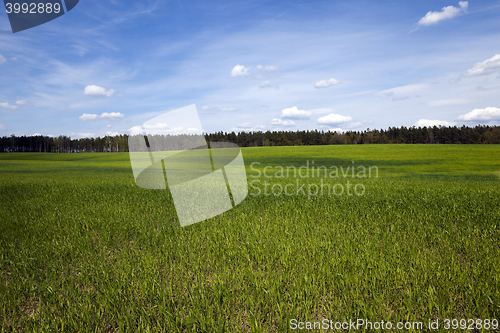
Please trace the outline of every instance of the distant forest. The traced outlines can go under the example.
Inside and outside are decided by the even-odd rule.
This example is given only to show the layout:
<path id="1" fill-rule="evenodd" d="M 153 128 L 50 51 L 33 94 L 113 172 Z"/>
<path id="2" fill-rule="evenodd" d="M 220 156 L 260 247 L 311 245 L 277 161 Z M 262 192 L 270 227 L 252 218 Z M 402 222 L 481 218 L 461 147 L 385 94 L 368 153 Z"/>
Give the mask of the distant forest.
<path id="1" fill-rule="evenodd" d="M 315 130 L 309 131 L 290 131 L 244 132 L 235 133 L 219 132 L 205 135 L 206 141 L 223 141 L 235 143 L 242 147 L 271 146 L 329 145 L 360 144 L 500 144 L 500 126 L 488 126 L 480 125 L 475 127 L 442 127 L 391 127 L 387 130 L 368 129 L 364 131 L 349 131 L 342 133 Z M 92 152 L 128 152 L 128 135 L 123 135 L 88 138 L 73 139 L 67 136 L 52 137 L 46 136 L 25 136 L 17 137 L 13 135 L 0 138 L 0 152 L 55 152 L 59 153 Z"/>

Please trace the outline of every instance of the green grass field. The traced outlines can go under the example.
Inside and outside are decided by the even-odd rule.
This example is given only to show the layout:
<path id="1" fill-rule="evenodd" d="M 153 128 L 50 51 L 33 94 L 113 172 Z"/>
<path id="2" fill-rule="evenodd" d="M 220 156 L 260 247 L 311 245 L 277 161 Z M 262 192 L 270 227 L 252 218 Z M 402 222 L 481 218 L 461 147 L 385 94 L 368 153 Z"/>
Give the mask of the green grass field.
<path id="1" fill-rule="evenodd" d="M 127 153 L 52 154 L 18 153 L 0 155 L 0 326 L 2 332 L 116 332 L 292 332 L 291 320 L 305 322 L 354 320 L 361 318 L 377 322 L 423 322 L 438 319 L 443 332 L 445 319 L 500 320 L 500 145 L 352 145 L 347 146 L 276 147 L 242 148 L 249 183 L 255 180 L 247 198 L 234 209 L 208 220 L 184 228 L 180 227 L 169 191 L 141 189 L 135 185 Z M 304 166 L 308 160 L 316 166 L 378 166 L 378 177 L 362 178 L 350 174 L 336 178 L 257 177 L 267 167 L 267 175 L 279 172 L 279 166 Z M 310 195 L 295 191 L 297 180 L 307 187 L 322 183 L 345 188 L 347 181 L 365 188 L 363 195 L 334 194 Z M 278 189 L 293 183 L 293 195 L 264 195 L 264 181 Z"/>

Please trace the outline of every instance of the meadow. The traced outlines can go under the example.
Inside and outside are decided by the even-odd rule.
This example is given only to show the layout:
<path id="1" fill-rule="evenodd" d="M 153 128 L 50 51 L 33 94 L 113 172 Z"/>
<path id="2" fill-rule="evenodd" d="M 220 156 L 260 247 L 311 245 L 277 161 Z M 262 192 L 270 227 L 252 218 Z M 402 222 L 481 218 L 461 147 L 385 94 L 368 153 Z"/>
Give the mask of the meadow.
<path id="1" fill-rule="evenodd" d="M 374 322 L 405 323 L 439 321 L 439 331 L 445 331 L 445 319 L 465 319 L 474 325 L 473 331 L 494 331 L 492 323 L 500 318 L 500 145 L 344 145 L 242 148 L 249 185 L 249 195 L 239 206 L 216 217 L 184 228 L 180 227 L 169 191 L 143 189 L 135 185 L 128 153 L 82 153 L 78 154 L 0 153 L 0 332 L 295 332 L 291 323 L 321 322 L 325 319 L 340 322 L 362 318 Z M 353 177 L 351 173 L 337 177 L 279 177 L 279 167 L 304 166 L 308 160 L 311 165 L 331 167 L 377 166 L 377 177 Z M 324 184 L 345 186 L 348 181 L 363 188 L 363 194 L 309 194 L 290 190 L 291 195 L 271 191 L 298 182 L 306 186 Z M 265 182 L 269 183 L 270 192 L 257 194 Z"/>

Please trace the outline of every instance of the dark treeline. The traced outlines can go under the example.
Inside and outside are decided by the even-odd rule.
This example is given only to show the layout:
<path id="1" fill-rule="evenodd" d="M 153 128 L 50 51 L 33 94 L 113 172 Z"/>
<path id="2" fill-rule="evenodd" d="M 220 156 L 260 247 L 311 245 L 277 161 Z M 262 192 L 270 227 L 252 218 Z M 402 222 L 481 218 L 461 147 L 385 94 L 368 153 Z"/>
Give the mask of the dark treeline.
<path id="1" fill-rule="evenodd" d="M 67 136 L 52 137 L 46 136 L 25 136 L 17 137 L 13 135 L 9 137 L 4 137 L 0 138 L 0 152 L 55 152 L 59 153 L 82 152 L 128 152 L 128 135 L 110 136 L 106 136 L 102 138 L 89 138 L 73 139 Z"/>
<path id="2" fill-rule="evenodd" d="M 500 144 L 500 126 L 488 126 L 480 125 L 475 127 L 436 127 L 391 127 L 387 130 L 368 129 L 364 131 L 349 131 L 342 133 L 315 130 L 309 131 L 289 131 L 243 132 L 235 133 L 219 132 L 205 135 L 206 141 L 227 141 L 237 144 L 241 147 L 264 146 L 330 145 L 355 144 Z M 73 139 L 67 136 L 52 137 L 44 136 L 25 136 L 17 137 L 13 135 L 9 137 L 0 137 L 0 152 L 56 152 L 60 153 L 77 152 L 128 152 L 128 135 L 110 136 L 90 138 Z"/>

